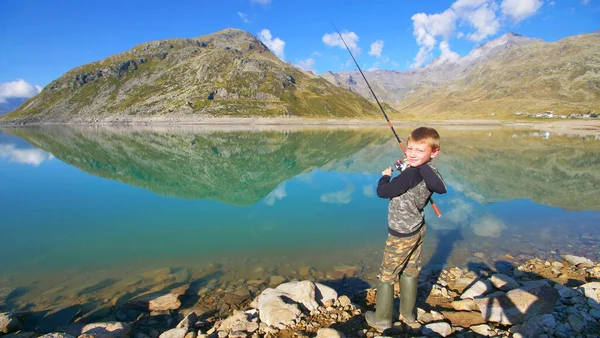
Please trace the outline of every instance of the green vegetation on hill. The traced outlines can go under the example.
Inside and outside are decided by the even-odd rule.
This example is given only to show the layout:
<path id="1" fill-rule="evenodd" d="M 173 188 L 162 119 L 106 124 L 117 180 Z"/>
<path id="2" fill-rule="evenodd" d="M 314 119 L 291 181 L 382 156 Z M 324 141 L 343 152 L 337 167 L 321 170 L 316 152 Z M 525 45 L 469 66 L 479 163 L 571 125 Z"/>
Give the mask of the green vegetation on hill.
<path id="1" fill-rule="evenodd" d="M 377 118 L 378 108 L 365 98 L 334 85 L 320 78 L 281 61 L 261 42 L 249 33 L 234 29 L 227 29 L 216 33 L 192 39 L 173 39 L 142 44 L 124 53 L 75 68 L 51 83 L 38 95 L 29 100 L 12 113 L 3 118 L 3 122 L 11 123 L 99 122 L 182 119 L 191 120 L 202 117 L 326 117 Z"/>

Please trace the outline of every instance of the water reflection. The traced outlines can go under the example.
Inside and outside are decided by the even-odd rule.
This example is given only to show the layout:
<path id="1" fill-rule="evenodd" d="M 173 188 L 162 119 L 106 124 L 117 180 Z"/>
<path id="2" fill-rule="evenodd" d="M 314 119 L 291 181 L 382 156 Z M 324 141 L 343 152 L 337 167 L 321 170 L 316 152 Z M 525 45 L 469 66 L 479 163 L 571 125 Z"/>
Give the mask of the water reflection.
<path id="1" fill-rule="evenodd" d="M 39 166 L 42 162 L 53 159 L 53 155 L 39 149 L 32 148 L 28 149 L 18 148 L 17 144 L 5 143 L 0 143 L 0 158 L 7 158 L 11 162 L 33 165 L 34 166 Z"/>
<path id="2" fill-rule="evenodd" d="M 4 129 L 0 136 L 0 160 L 6 159 L 9 163 L 0 162 L 0 184 L 9 196 L 0 194 L 0 232 L 6 237 L 0 256 L 6 259 L 0 269 L 0 292 L 21 287 L 31 288 L 28 297 L 14 303 L 15 309 L 52 289 L 71 293 L 106 280 L 117 281 L 105 287 L 116 294 L 152 268 L 186 267 L 186 279 L 218 272 L 224 282 L 256 278 L 256 271 L 293 278 L 305 278 L 298 273 L 308 266 L 314 279 L 331 279 L 350 266 L 358 277 L 371 281 L 376 274 L 386 229 L 386 202 L 375 196 L 375 186 L 381 171 L 402 154 L 386 128 L 366 129 L 215 130 L 192 127 L 161 128 L 54 127 Z M 533 256 L 555 257 L 563 252 L 598 259 L 598 244 L 591 239 L 599 237 L 600 142 L 593 137 L 572 137 L 501 128 L 490 130 L 463 130 L 440 128 L 443 149 L 436 162 L 449 187 L 449 194 L 435 198 L 444 216 L 439 219 L 426 207 L 428 230 L 423 259 L 427 266 L 451 265 L 466 266 L 474 261 L 492 264 L 508 254 L 517 258 Z M 38 165 L 56 156 L 47 175 L 11 169 L 15 150 L 27 151 L 29 163 Z M 407 135 L 408 129 L 398 129 L 399 135 Z M 25 238 L 29 249 L 21 250 Z"/>

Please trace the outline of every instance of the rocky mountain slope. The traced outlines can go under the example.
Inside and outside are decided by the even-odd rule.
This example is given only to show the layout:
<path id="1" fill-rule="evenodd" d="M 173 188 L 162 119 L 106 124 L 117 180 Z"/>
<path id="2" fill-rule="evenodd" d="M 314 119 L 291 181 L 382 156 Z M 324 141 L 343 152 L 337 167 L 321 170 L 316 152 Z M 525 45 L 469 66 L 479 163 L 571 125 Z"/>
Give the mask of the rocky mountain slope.
<path id="1" fill-rule="evenodd" d="M 103 122 L 149 120 L 194 120 L 213 116 L 242 117 L 246 116 L 279 117 L 350 117 L 357 118 L 380 117 L 378 108 L 361 96 L 333 85 L 321 78 L 305 72 L 278 59 L 265 45 L 252 35 L 242 30 L 228 29 L 192 39 L 174 39 L 144 43 L 126 52 L 75 68 L 49 84 L 40 93 L 3 118 L 4 123 L 41 122 Z"/>
<path id="2" fill-rule="evenodd" d="M 404 72 L 381 70 L 365 72 L 367 78 L 379 98 L 401 112 L 403 116 L 415 118 L 432 117 L 438 119 L 462 119 L 486 117 L 493 113 L 495 117 L 508 117 L 519 111 L 539 112 L 552 110 L 559 114 L 582 113 L 591 110 L 600 110 L 600 32 L 569 37 L 556 42 L 549 43 L 511 33 L 504 35 L 473 50 L 468 56 L 455 60 L 436 60 L 425 67 Z M 369 98 L 373 97 L 358 71 L 322 74 L 329 81 Z"/>

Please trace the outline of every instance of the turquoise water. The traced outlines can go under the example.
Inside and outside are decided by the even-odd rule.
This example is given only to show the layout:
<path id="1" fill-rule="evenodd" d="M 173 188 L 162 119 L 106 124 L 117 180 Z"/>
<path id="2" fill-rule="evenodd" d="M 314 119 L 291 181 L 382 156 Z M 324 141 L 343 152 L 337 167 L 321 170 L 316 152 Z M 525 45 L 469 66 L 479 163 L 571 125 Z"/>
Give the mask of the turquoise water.
<path id="1" fill-rule="evenodd" d="M 0 308 L 2 304 L 2 291 L 26 290 L 3 305 L 8 308 L 42 308 L 57 299 L 39 296 L 64 292 L 61 301 L 73 301 L 68 292 L 111 279 L 111 283 L 139 278 L 158 269 L 188 269 L 191 278 L 217 270 L 226 278 L 241 280 L 281 275 L 288 279 L 301 278 L 298 271 L 309 267 L 313 279 L 340 278 L 335 272 L 350 267 L 355 277 L 374 282 L 386 234 L 387 202 L 374 194 L 381 171 L 402 156 L 386 128 L 257 130 L 182 126 L 178 127 L 93 128 L 86 127 L 5 128 L 0 131 L 0 258 Z M 600 142 L 597 136 L 558 135 L 505 128 L 470 130 L 438 128 L 442 136 L 442 152 L 436 162 L 450 189 L 446 195 L 434 197 L 444 216 L 436 218 L 429 206 L 426 210 L 428 232 L 422 265 L 432 268 L 451 265 L 465 267 L 474 262 L 493 266 L 502 259 L 517 262 L 533 256 L 560 260 L 560 254 L 576 254 L 599 261 L 600 215 Z"/>

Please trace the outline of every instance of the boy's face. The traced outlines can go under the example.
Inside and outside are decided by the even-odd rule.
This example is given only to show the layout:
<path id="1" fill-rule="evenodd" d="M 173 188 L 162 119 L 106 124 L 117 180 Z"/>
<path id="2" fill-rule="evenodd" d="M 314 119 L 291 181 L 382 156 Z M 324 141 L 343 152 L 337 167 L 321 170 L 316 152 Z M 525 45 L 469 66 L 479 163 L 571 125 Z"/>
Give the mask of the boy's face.
<path id="1" fill-rule="evenodd" d="M 416 167 L 421 165 L 429 161 L 438 155 L 440 150 L 439 148 L 433 150 L 431 146 L 426 143 L 413 142 L 409 141 L 406 150 L 406 160 L 411 167 Z"/>

